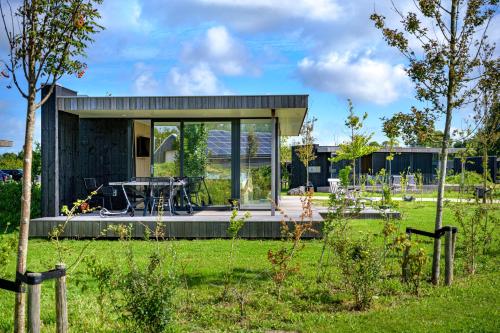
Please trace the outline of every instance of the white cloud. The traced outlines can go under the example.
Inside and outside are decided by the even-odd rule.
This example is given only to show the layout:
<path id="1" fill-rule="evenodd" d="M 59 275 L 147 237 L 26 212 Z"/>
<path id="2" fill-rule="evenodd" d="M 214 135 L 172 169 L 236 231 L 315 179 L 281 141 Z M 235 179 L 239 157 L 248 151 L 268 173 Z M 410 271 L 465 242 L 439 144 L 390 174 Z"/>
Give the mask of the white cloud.
<path id="1" fill-rule="evenodd" d="M 149 21 L 141 18 L 142 10 L 142 4 L 137 0 L 132 0 L 130 1 L 105 1 L 100 8 L 100 12 L 102 16 L 101 24 L 108 30 L 115 32 L 121 31 L 129 33 L 133 31 L 136 32 L 150 32 L 153 28 Z"/>
<path id="2" fill-rule="evenodd" d="M 337 53 L 332 52 L 315 60 L 307 57 L 302 59 L 298 65 L 298 75 L 305 85 L 312 87 L 318 90 L 337 94 L 343 97 L 357 99 L 382 105 L 386 105 L 395 101 L 403 94 L 407 92 L 409 88 L 409 81 L 402 65 L 392 65 L 386 62 L 371 59 L 368 54 L 358 58 L 346 53 L 341 55 Z"/>
<path id="3" fill-rule="evenodd" d="M 182 60 L 192 65 L 197 65 L 200 63 L 204 63 L 208 65 L 214 70 L 225 75 L 234 76 L 241 75 L 247 73 L 254 74 L 258 73 L 258 70 L 249 57 L 249 52 L 240 41 L 231 36 L 226 27 L 222 26 L 215 26 L 207 30 L 202 38 L 190 43 L 185 43 L 182 53 Z"/>
<path id="4" fill-rule="evenodd" d="M 277 14 L 295 17 L 299 17 L 311 20 L 327 21 L 334 20 L 341 14 L 341 7 L 333 0 L 200 0 L 199 2 L 204 4 L 238 8 L 249 10 L 261 10 L 262 12 L 267 11 Z"/>
<path id="5" fill-rule="evenodd" d="M 159 90 L 160 83 L 158 81 L 154 76 L 154 72 L 152 67 L 146 65 L 142 62 L 135 64 L 135 77 L 133 86 L 133 90 L 134 94 L 146 96 L 157 95 L 161 93 Z"/>
<path id="6" fill-rule="evenodd" d="M 201 63 L 187 71 L 183 71 L 177 67 L 172 68 L 167 77 L 167 89 L 169 93 L 183 95 L 211 95 L 226 94 L 229 92 L 223 88 L 217 77 L 212 71 L 208 65 Z"/>

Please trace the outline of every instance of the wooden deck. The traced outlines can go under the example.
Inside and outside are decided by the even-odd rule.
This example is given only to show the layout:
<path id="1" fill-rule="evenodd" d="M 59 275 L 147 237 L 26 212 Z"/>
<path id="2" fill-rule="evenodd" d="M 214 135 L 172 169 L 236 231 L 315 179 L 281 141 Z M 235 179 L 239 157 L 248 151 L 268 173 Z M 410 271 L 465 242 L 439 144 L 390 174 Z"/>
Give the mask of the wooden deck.
<path id="1" fill-rule="evenodd" d="M 176 216 L 164 216 L 161 220 L 165 227 L 167 238 L 197 239 L 228 238 L 227 231 L 229 224 L 230 212 L 204 212 L 189 216 L 182 215 Z M 67 224 L 63 237 L 78 238 L 117 238 L 116 234 L 107 230 L 110 225 L 132 225 L 132 235 L 136 238 L 144 238 L 146 227 L 153 231 L 158 220 L 156 216 L 108 217 L 103 218 L 97 215 L 76 216 Z M 241 238 L 254 239 L 276 239 L 281 238 L 281 225 L 282 215 L 270 216 L 270 212 L 254 211 L 240 232 Z M 51 229 L 65 222 L 65 216 L 33 219 L 30 226 L 30 237 L 47 237 Z M 313 218 L 315 229 L 321 230 L 323 220 L 320 214 L 315 214 Z M 308 233 L 305 238 L 318 237 L 318 234 Z"/>
<path id="2" fill-rule="evenodd" d="M 166 230 L 166 237 L 172 239 L 201 239 L 228 238 L 227 230 L 231 213 L 230 211 L 205 211 L 197 211 L 192 216 L 186 215 L 163 216 L 161 220 Z M 101 217 L 96 214 L 91 214 L 76 216 L 68 223 L 62 237 L 82 239 L 97 238 L 117 238 L 117 234 L 106 230 L 113 225 L 132 225 L 132 235 L 136 238 L 144 238 L 146 228 L 153 230 L 158 220 L 157 216 L 141 216 L 142 212 L 138 211 L 135 217 L 124 216 L 120 217 Z M 281 222 L 283 218 L 277 211 L 276 216 L 271 216 L 270 211 L 250 211 L 251 216 L 246 222 L 240 233 L 240 237 L 248 239 L 281 239 Z M 47 237 L 52 229 L 65 222 L 65 216 L 32 219 L 30 226 L 30 237 Z M 296 197 L 284 197 L 281 202 L 281 208 L 287 212 L 288 216 L 296 221 L 300 221 L 300 199 Z M 323 218 L 327 212 L 325 207 L 313 207 L 313 226 L 318 233 L 307 232 L 303 238 L 315 238 L 320 237 L 323 224 Z M 382 218 L 379 211 L 372 209 L 365 209 L 356 215 L 356 219 L 373 219 Z M 399 212 L 392 211 L 388 213 L 394 218 L 400 218 Z M 243 217 L 243 210 L 239 215 Z"/>

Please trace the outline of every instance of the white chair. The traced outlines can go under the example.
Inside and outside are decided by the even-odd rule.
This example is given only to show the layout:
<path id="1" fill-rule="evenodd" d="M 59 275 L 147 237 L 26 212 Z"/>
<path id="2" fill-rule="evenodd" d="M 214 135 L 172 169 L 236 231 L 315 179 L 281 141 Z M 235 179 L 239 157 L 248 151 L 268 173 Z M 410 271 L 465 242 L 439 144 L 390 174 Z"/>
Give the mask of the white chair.
<path id="1" fill-rule="evenodd" d="M 417 187 L 415 176 L 412 174 L 408 174 L 407 177 L 407 186 L 408 190 L 415 191 L 416 191 Z"/>
<path id="2" fill-rule="evenodd" d="M 330 188 L 330 193 L 335 194 L 339 191 L 340 186 L 340 179 L 336 178 L 329 178 L 328 180 Z"/>

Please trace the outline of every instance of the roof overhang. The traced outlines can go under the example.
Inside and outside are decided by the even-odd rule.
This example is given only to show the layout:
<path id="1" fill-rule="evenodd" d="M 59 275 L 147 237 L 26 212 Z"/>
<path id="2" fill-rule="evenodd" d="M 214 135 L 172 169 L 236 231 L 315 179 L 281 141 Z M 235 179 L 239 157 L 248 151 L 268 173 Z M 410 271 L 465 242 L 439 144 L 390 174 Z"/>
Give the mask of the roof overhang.
<path id="1" fill-rule="evenodd" d="M 275 95 L 243 96 L 191 96 L 171 97 L 167 96 L 157 97 L 98 97 L 76 96 L 62 96 L 57 98 L 58 110 L 78 115 L 83 118 L 121 118 L 174 119 L 224 119 L 247 118 L 271 118 L 273 110 L 275 110 L 275 116 L 279 118 L 281 134 L 287 136 L 298 135 L 308 109 L 308 95 Z"/>

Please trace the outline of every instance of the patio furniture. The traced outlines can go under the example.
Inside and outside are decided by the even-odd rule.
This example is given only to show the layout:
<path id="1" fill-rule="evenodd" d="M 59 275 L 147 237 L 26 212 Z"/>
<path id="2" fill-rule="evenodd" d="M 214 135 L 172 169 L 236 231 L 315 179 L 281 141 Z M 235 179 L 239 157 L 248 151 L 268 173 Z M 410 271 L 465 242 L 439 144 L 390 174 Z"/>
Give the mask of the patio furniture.
<path id="1" fill-rule="evenodd" d="M 97 183 L 96 178 L 83 178 L 84 182 L 84 186 L 86 191 L 87 196 L 90 196 L 93 192 L 97 192 L 97 193 L 93 195 L 91 199 L 89 200 L 89 204 L 92 202 L 96 203 L 96 202 L 100 201 L 101 203 L 101 207 L 104 207 L 104 197 L 102 193 L 99 189 Z"/>
<path id="2" fill-rule="evenodd" d="M 188 177 L 187 180 L 187 193 L 192 204 L 194 203 L 198 206 L 204 206 L 204 202 L 201 200 L 200 195 L 202 185 L 204 182 L 204 177 Z"/>
<path id="3" fill-rule="evenodd" d="M 339 191 L 340 187 L 340 179 L 336 178 L 329 178 L 328 180 L 330 188 L 330 193 L 335 194 Z"/>
<path id="4" fill-rule="evenodd" d="M 142 181 L 134 180 L 136 181 L 114 182 L 110 182 L 109 185 L 112 186 L 120 186 L 125 197 L 127 203 L 127 207 L 125 213 L 130 211 L 132 216 L 135 210 L 135 206 L 131 202 L 126 190 L 126 188 L 130 188 L 133 191 L 139 192 L 139 188 L 145 188 L 146 192 L 141 193 L 144 197 L 148 197 L 151 193 L 150 187 L 151 179 L 148 178 L 148 181 L 140 180 Z M 174 178 L 173 185 L 177 190 L 185 201 L 185 205 L 189 214 L 192 214 L 193 209 L 186 191 L 187 181 L 182 178 Z M 162 185 L 167 186 L 171 185 L 167 178 L 156 178 L 156 182 L 158 186 Z M 147 213 L 149 204 L 144 206 L 144 216 Z M 175 215 L 175 207 L 176 206 L 172 205 L 172 211 Z"/>
<path id="5" fill-rule="evenodd" d="M 417 187 L 415 176 L 416 175 L 410 174 L 408 174 L 407 177 L 407 186 L 408 190 L 411 190 L 416 191 Z"/>
<path id="6" fill-rule="evenodd" d="M 401 190 L 401 178 L 403 178 L 399 175 L 392 175 L 390 179 L 391 179 L 390 186 L 391 184 L 391 189 L 394 191 Z"/>
<path id="7" fill-rule="evenodd" d="M 155 209 L 158 213 L 160 205 L 164 207 L 168 206 L 168 210 L 171 216 L 173 213 L 173 200 L 175 196 L 177 191 L 174 187 L 174 179 L 170 177 L 166 178 L 151 178 L 150 185 L 150 196 L 151 208 L 150 212 L 152 216 Z"/>
<path id="8" fill-rule="evenodd" d="M 102 204 L 103 209 L 105 207 L 104 203 L 106 198 L 108 199 L 110 209 L 112 210 L 113 208 L 112 203 L 112 199 L 115 197 L 117 197 L 118 193 L 116 189 L 114 187 L 110 186 L 103 186 L 101 189 L 103 205 Z"/>
<path id="9" fill-rule="evenodd" d="M 140 185 L 133 187 L 128 187 L 126 188 L 128 196 L 133 198 L 134 204 L 136 208 L 140 203 L 144 203 L 144 207 L 146 211 L 150 202 L 149 201 L 150 193 L 149 189 L 150 177 L 133 177 L 129 180 L 132 182 L 136 182 L 147 183 L 147 185 Z M 139 197 L 139 201 L 137 200 Z"/>

